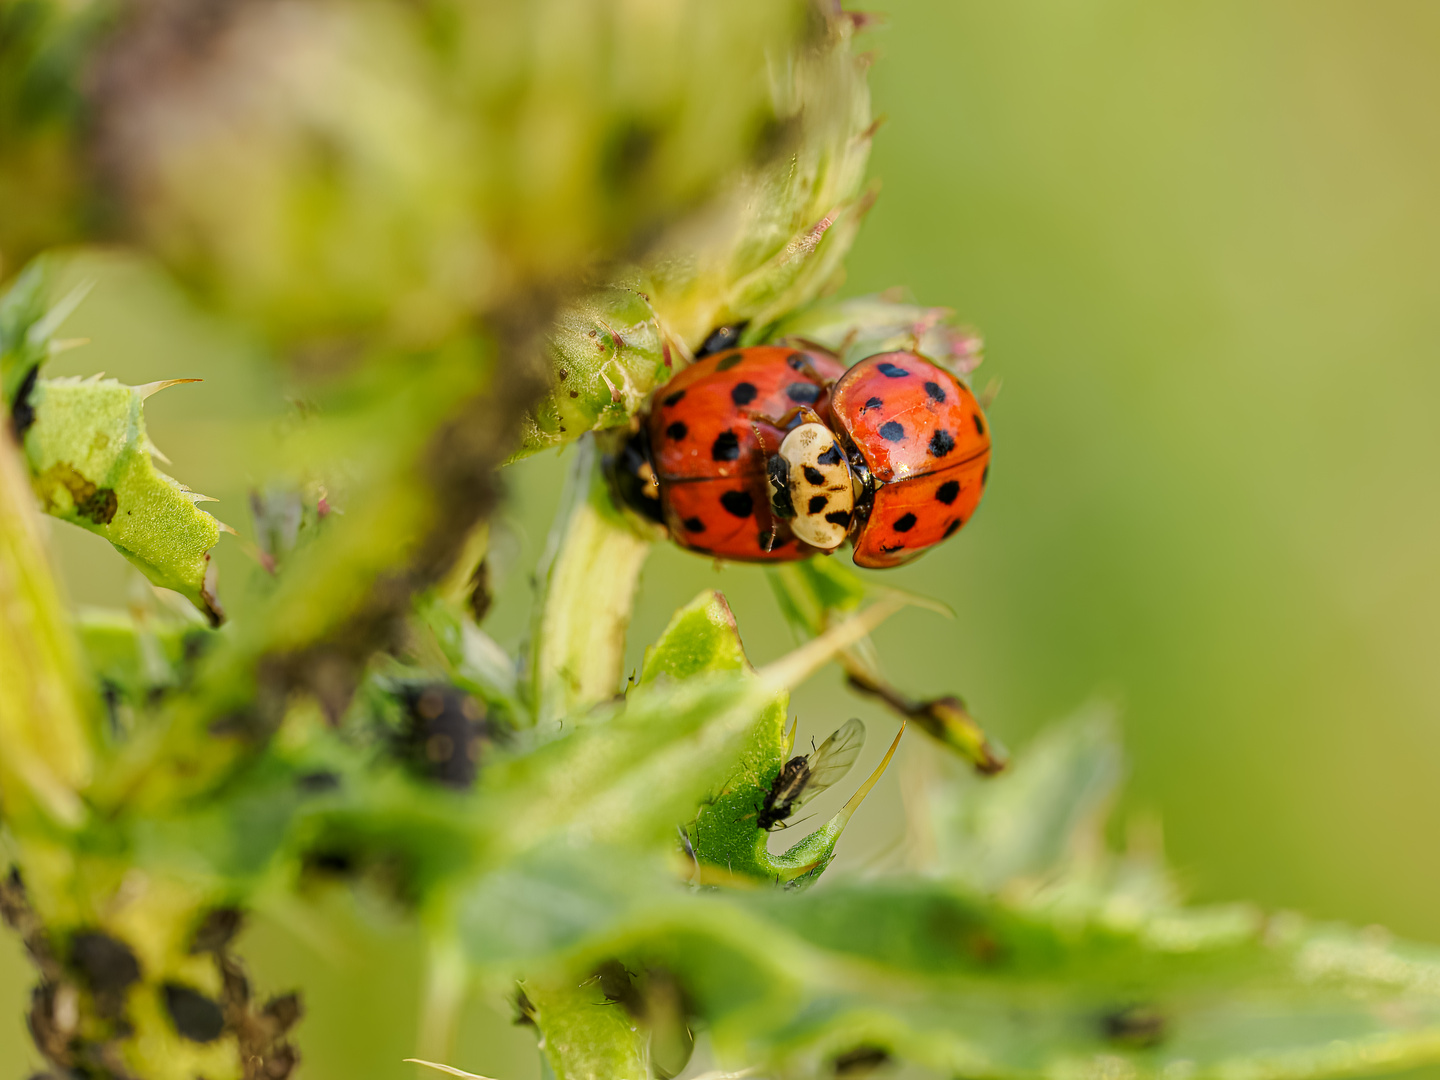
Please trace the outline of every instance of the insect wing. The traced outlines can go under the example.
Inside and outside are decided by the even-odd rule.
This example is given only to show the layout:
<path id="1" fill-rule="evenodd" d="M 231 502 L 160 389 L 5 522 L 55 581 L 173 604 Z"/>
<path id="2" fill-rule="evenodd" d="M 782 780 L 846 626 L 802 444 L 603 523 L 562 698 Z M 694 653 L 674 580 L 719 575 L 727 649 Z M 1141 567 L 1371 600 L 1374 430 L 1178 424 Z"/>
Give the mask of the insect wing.
<path id="1" fill-rule="evenodd" d="M 808 763 L 808 774 L 802 789 L 794 798 L 793 807 L 798 808 L 843 778 L 851 768 L 863 747 L 865 739 L 865 729 L 861 719 L 852 718 L 825 740 L 810 757 Z"/>

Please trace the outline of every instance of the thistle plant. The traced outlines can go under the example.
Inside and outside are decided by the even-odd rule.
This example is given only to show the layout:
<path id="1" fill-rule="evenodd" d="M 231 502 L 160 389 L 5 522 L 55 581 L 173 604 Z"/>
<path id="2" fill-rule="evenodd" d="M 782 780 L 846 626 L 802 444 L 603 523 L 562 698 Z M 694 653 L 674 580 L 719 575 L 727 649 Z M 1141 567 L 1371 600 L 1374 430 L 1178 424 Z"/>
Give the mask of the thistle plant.
<path id="1" fill-rule="evenodd" d="M 797 647 L 781 660 L 754 666 L 728 604 L 714 591 L 681 598 L 664 632 L 627 680 L 622 663 L 637 579 L 661 532 L 617 503 L 606 467 L 653 397 L 719 327 L 739 343 L 810 342 L 846 360 L 914 349 L 966 377 L 979 361 L 979 340 L 947 311 L 888 296 L 836 299 L 843 259 L 875 194 L 865 172 L 873 127 L 860 45 L 873 20 L 808 0 L 266 3 L 0 1 L 0 812 L 9 871 L 0 887 L 0 915 L 22 940 L 36 970 L 27 1021 L 51 1077 L 89 1080 L 284 1080 L 297 1066 L 304 987 L 255 987 L 235 949 L 247 912 L 283 898 L 303 908 L 318 880 L 385 896 L 430 942 L 419 1058 L 463 1067 L 451 1058 L 457 1004 L 472 990 L 511 1003 L 534 1031 L 547 1075 L 575 1079 L 675 1077 L 691 1064 L 697 1036 L 717 1068 L 757 1076 L 855 1075 L 893 1060 L 960 1076 L 1315 1078 L 1440 1059 L 1440 951 L 1246 907 L 1188 908 L 1154 851 L 1110 851 L 1102 813 L 1122 774 L 1114 727 L 1089 714 L 1042 737 L 1011 762 L 957 695 L 922 701 L 887 681 L 869 632 L 926 600 L 822 558 L 766 572 Z M 164 272 L 198 304 L 263 347 L 269 380 L 304 406 L 257 450 L 251 519 L 238 537 L 184 487 L 146 436 L 144 403 L 184 373 L 156 372 L 154 383 L 51 377 L 46 367 L 83 296 L 59 285 L 75 245 L 120 245 Z M 955 762 L 918 802 L 916 866 L 904 875 L 844 879 L 828 874 L 847 824 L 888 764 L 861 781 L 838 766 L 860 735 L 837 716 L 836 741 L 808 755 L 795 745 L 788 695 L 834 661 L 856 691 L 891 707 L 890 753 L 903 736 Z M 542 563 L 528 642 L 511 656 L 486 631 L 489 525 L 508 463 L 544 448 L 569 447 L 571 477 Z M 73 613 L 63 601 L 44 547 L 48 517 L 107 539 L 160 592 L 184 599 L 129 611 Z M 772 829 L 794 821 L 786 777 L 830 754 L 845 807 L 771 852 Z M 246 543 L 262 569 L 253 585 L 228 590 L 211 557 L 217 544 Z"/>

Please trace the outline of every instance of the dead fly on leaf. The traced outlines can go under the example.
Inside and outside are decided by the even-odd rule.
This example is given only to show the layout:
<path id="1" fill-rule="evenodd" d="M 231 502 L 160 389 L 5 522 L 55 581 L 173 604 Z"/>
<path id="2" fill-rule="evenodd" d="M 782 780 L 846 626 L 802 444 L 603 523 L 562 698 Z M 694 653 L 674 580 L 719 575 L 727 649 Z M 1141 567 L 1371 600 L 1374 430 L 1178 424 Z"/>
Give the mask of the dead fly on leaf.
<path id="1" fill-rule="evenodd" d="M 811 754 L 792 757 L 782 768 L 766 796 L 759 814 L 758 824 L 761 829 L 772 829 L 788 818 L 808 801 L 840 780 L 848 773 L 864 744 L 865 732 L 863 723 L 857 718 L 852 718 L 830 736 Z"/>

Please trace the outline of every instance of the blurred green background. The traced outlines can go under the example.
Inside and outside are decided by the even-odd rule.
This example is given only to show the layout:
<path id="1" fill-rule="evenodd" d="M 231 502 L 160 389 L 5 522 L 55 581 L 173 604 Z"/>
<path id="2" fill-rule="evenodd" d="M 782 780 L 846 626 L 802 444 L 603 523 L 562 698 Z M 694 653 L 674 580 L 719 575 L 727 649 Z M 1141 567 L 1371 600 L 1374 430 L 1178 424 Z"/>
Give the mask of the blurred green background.
<path id="1" fill-rule="evenodd" d="M 884 192 L 849 263 L 848 293 L 905 285 L 923 302 L 950 304 L 986 334 L 989 356 L 976 381 L 1004 380 L 992 412 L 996 454 L 984 510 L 951 545 L 884 580 L 944 598 L 959 618 L 904 612 L 876 636 L 895 681 L 915 693 L 957 690 L 1009 745 L 1097 698 L 1118 705 L 1134 765 L 1123 812 L 1161 818 L 1170 857 L 1197 901 L 1245 898 L 1440 941 L 1440 868 L 1430 846 L 1440 811 L 1440 495 L 1440 199 L 1440 7 L 1423 0 L 1170 3 L 1088 0 L 891 0 L 871 80 L 883 126 L 872 163 Z M 217 516 L 244 526 L 244 432 L 281 407 L 245 349 L 134 267 L 102 262 L 101 285 L 66 328 L 95 342 L 62 358 L 65 372 L 105 371 L 132 381 L 201 374 L 208 382 L 159 395 L 148 407 L 154 436 L 181 480 L 220 499 Z M 245 938 L 259 984 L 277 991 L 305 979 L 311 1013 L 300 1034 L 312 1080 L 407 1075 L 421 980 L 417 940 L 384 915 L 336 895 L 310 916 L 268 912 Z M 726 590 L 757 662 L 789 646 L 762 573 L 664 550 L 647 567 L 630 649 L 635 662 L 675 608 L 708 584 Z M 534 566 L 568 461 L 548 454 L 512 469 L 505 576 L 490 630 L 508 644 L 522 636 Z M 902 866 L 903 780 L 935 755 L 915 734 L 842 846 L 836 872 Z M 510 1027 L 503 1006 L 474 1003 L 453 1063 L 491 1076 L 528 1079 L 539 1074 L 529 1036 Z M 97 539 L 58 525 L 54 537 L 76 602 L 124 603 L 130 578 L 122 561 Z M 872 735 L 859 769 L 877 761 L 895 726 L 824 674 L 795 697 L 803 737 L 822 736 L 852 713 L 866 718 Z M 19 1080 L 38 1064 L 18 1021 L 30 976 L 9 937 L 0 944 L 0 1050 L 0 1080 Z M 222 590 L 250 571 L 240 543 L 221 541 Z"/>

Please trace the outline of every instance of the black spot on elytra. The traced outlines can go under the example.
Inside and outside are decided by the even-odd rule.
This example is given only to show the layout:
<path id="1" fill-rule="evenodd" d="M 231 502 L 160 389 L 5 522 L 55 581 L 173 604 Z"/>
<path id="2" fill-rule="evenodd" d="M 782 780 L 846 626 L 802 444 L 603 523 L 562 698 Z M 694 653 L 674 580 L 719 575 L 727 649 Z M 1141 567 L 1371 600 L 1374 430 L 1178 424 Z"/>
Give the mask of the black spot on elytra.
<path id="1" fill-rule="evenodd" d="M 841 464 L 842 458 L 840 451 L 837 445 L 832 443 L 824 452 L 818 455 L 816 459 L 819 464 L 828 466 Z"/>
<path id="2" fill-rule="evenodd" d="M 792 353 L 786 360 L 787 365 L 793 370 L 798 371 L 803 371 L 807 364 L 807 359 L 802 353 Z"/>
<path id="3" fill-rule="evenodd" d="M 977 412 L 972 414 L 972 420 L 977 433 L 982 436 L 985 435 L 985 429 L 984 422 L 980 414 Z"/>
<path id="4" fill-rule="evenodd" d="M 728 355 L 719 360 L 716 366 L 716 371 L 727 371 L 733 368 L 739 364 L 743 358 L 741 352 L 736 352 Z"/>
<path id="5" fill-rule="evenodd" d="M 812 383 L 806 382 L 797 382 L 789 385 L 786 392 L 788 399 L 797 404 L 812 404 L 820 398 L 821 388 Z"/>
<path id="6" fill-rule="evenodd" d="M 862 414 L 866 411 L 883 407 L 884 401 L 880 398 L 872 395 L 865 403 L 861 410 Z"/>
<path id="7" fill-rule="evenodd" d="M 905 545 L 899 544 L 891 546 L 882 544 L 881 547 L 881 551 L 886 554 L 893 554 L 902 550 L 904 550 Z"/>
<path id="8" fill-rule="evenodd" d="M 740 454 L 738 438 L 734 431 L 727 430 L 720 433 L 712 445 L 711 451 L 713 460 L 719 462 L 737 460 Z"/>
<path id="9" fill-rule="evenodd" d="M 947 505 L 952 504 L 958 496 L 960 489 L 959 481 L 953 480 L 949 480 L 942 484 L 936 491 L 935 497 L 939 501 Z"/>
<path id="10" fill-rule="evenodd" d="M 982 486 L 988 481 L 989 467 L 988 462 L 982 472 L 981 482 Z"/>
<path id="11" fill-rule="evenodd" d="M 828 496 L 822 495 L 811 496 L 808 505 L 808 513 L 813 515 L 818 513 L 825 508 L 828 503 Z"/>
<path id="12" fill-rule="evenodd" d="M 943 403 L 946 399 L 946 395 L 944 389 L 937 383 L 933 381 L 928 381 L 924 383 L 924 389 L 931 400 L 937 403 Z"/>
<path id="13" fill-rule="evenodd" d="M 686 424 L 680 421 L 675 421 L 666 428 L 666 433 L 667 437 L 674 441 L 678 441 L 684 439 L 688 433 L 688 428 Z"/>
<path id="14" fill-rule="evenodd" d="M 745 518 L 750 516 L 753 510 L 753 500 L 750 494 L 744 491 L 729 491 L 722 495 L 720 501 L 723 507 L 731 514 L 739 518 Z"/>
<path id="15" fill-rule="evenodd" d="M 897 421 L 889 421 L 879 427 L 878 432 L 883 439 L 892 442 L 897 442 L 903 440 L 905 436 L 905 431 L 903 426 Z"/>
<path id="16" fill-rule="evenodd" d="M 909 375 L 908 370 L 889 362 L 882 362 L 877 365 L 877 370 L 889 378 L 897 378 Z"/>
<path id="17" fill-rule="evenodd" d="M 963 523 L 962 519 L 958 518 L 948 524 L 943 534 L 945 539 L 951 536 L 961 527 Z"/>
<path id="18" fill-rule="evenodd" d="M 850 511 L 835 511 L 825 515 L 825 520 L 829 523 L 843 527 L 848 527 L 850 523 L 852 515 Z"/>
<path id="19" fill-rule="evenodd" d="M 893 528 L 898 532 L 907 532 L 913 528 L 917 522 L 916 514 L 911 513 L 907 513 L 893 522 Z"/>
<path id="20" fill-rule="evenodd" d="M 220 1036 L 224 1028 L 224 1014 L 218 1003 L 189 987 L 173 982 L 164 984 L 162 989 L 165 1005 L 178 1033 L 185 1038 L 198 1043 L 212 1042 Z"/>
<path id="21" fill-rule="evenodd" d="M 750 382 L 740 382 L 733 387 L 730 395 L 733 403 L 737 406 L 744 406 L 753 401 L 758 394 L 758 389 Z"/>
<path id="22" fill-rule="evenodd" d="M 947 431 L 942 429 L 937 429 L 933 434 L 929 443 L 929 452 L 936 457 L 944 457 L 954 449 L 955 443 L 953 436 Z"/>
<path id="23" fill-rule="evenodd" d="M 666 396 L 663 400 L 663 405 L 667 407 L 672 407 L 679 403 L 685 396 L 686 392 L 683 388 L 674 392 Z"/>
<path id="24" fill-rule="evenodd" d="M 691 517 L 686 519 L 682 523 L 687 532 L 696 533 L 705 532 L 705 523 L 698 517 Z"/>
<path id="25" fill-rule="evenodd" d="M 822 472 L 814 467 L 806 464 L 803 468 L 803 473 L 806 481 L 814 485 L 820 485 L 824 484 L 826 478 Z"/>

